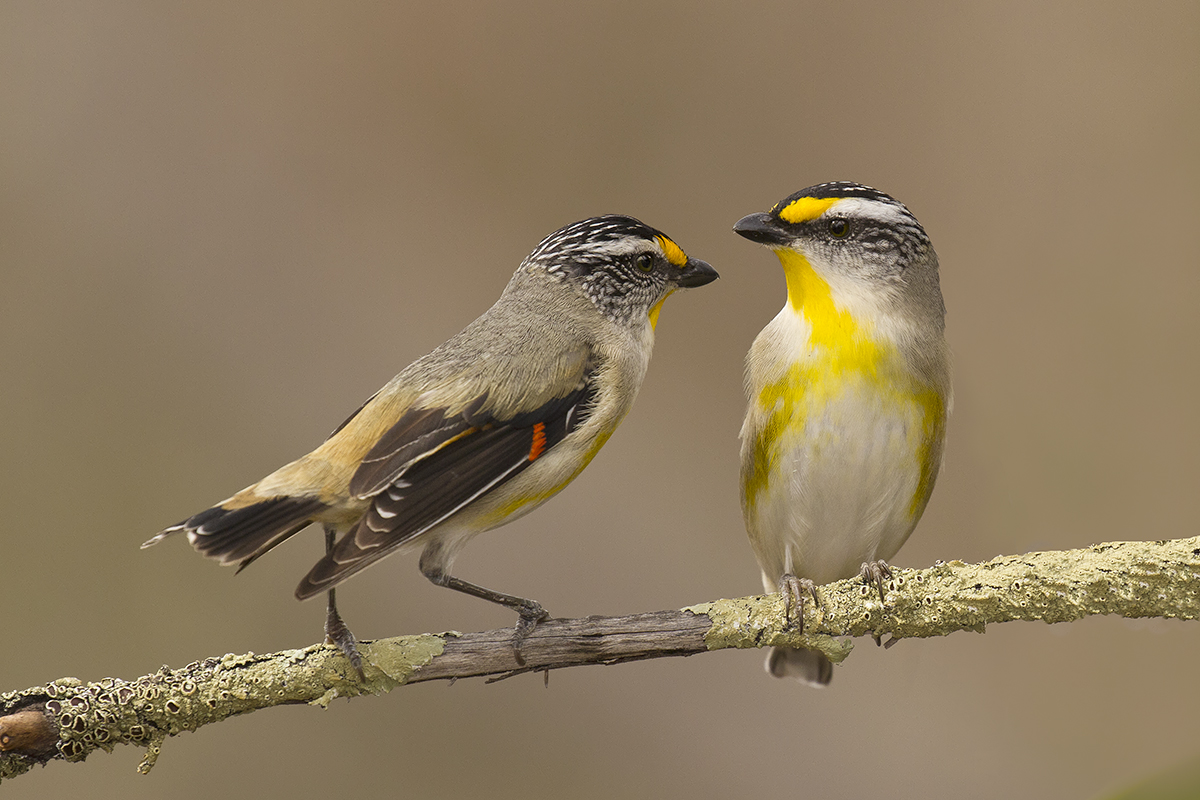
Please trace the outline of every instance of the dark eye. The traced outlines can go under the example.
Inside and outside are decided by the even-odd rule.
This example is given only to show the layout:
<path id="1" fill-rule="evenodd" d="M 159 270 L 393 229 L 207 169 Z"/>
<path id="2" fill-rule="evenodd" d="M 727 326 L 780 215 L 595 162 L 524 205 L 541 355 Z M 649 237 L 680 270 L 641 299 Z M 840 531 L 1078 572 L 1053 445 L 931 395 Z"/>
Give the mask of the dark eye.
<path id="1" fill-rule="evenodd" d="M 655 265 L 655 261 L 653 255 L 649 253 L 643 253 L 638 255 L 635 262 L 638 269 L 646 273 L 653 271 Z"/>
<path id="2" fill-rule="evenodd" d="M 828 230 L 831 236 L 838 238 L 844 238 L 850 233 L 850 225 L 848 221 L 844 219 L 831 219 L 828 224 Z"/>

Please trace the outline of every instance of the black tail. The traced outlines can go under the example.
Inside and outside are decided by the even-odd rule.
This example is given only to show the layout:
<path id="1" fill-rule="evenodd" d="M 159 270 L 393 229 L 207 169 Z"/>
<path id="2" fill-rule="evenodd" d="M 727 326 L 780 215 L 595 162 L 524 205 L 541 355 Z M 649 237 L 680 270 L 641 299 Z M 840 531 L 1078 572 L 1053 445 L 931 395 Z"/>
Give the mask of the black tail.
<path id="1" fill-rule="evenodd" d="M 239 570 L 311 523 L 314 516 L 328 507 L 316 498 L 284 497 L 273 498 L 240 508 L 228 509 L 221 506 L 212 507 L 162 531 L 142 546 L 147 547 L 174 533 L 186 532 L 191 543 L 201 554 L 219 561 L 224 565 L 239 564 Z"/>

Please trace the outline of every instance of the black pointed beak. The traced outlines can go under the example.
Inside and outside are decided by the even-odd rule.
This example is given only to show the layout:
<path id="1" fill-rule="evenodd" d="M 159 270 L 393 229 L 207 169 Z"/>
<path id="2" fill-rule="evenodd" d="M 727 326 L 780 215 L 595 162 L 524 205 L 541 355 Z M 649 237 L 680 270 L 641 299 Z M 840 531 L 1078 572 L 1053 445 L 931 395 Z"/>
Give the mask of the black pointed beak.
<path id="1" fill-rule="evenodd" d="M 733 226 L 733 231 L 750 240 L 765 245 L 784 245 L 789 238 L 777 220 L 769 214 L 761 212 L 745 216 Z"/>
<path id="2" fill-rule="evenodd" d="M 716 280 L 719 276 L 715 269 L 706 262 L 698 259 L 689 258 L 675 282 L 679 286 L 685 288 L 692 288 L 702 286 Z"/>

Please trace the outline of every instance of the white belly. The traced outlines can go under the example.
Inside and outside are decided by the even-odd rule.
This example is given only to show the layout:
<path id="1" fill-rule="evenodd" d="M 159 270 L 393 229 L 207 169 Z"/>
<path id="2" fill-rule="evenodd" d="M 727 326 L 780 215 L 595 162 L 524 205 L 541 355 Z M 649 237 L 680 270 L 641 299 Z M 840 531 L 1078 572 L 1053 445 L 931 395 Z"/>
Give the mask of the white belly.
<path id="1" fill-rule="evenodd" d="M 743 501 L 747 529 L 762 568 L 766 589 L 774 591 L 779 577 L 788 572 L 820 584 L 855 575 L 863 562 L 893 557 L 911 533 L 923 509 L 922 462 L 932 455 L 928 437 L 932 427 L 919 397 L 896 391 L 894 386 L 880 386 L 877 379 L 864 375 L 844 377 L 836 389 L 801 391 L 787 413 L 771 415 L 752 408 L 743 431 Z M 769 476 L 750 492 L 748 478 L 757 469 Z"/>

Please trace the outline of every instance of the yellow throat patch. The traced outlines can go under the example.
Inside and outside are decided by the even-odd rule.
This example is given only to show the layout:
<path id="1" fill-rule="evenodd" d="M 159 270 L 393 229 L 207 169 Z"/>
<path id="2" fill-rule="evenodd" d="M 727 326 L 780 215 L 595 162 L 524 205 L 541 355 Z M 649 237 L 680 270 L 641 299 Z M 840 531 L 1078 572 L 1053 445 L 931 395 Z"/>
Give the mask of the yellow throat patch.
<path id="1" fill-rule="evenodd" d="M 654 238 L 668 262 L 677 267 L 683 268 L 688 263 L 688 258 L 682 249 L 672 240 L 664 235 L 659 235 Z M 668 292 L 651 307 L 648 314 L 652 329 L 656 329 L 659 315 L 663 304 L 673 291 Z"/>
<path id="2" fill-rule="evenodd" d="M 659 315 L 662 307 L 667 298 L 672 294 L 674 290 L 669 291 L 651 307 L 648 314 L 652 329 L 656 329 Z"/>
<path id="3" fill-rule="evenodd" d="M 813 268 L 804 255 L 788 248 L 775 251 L 785 271 L 789 304 L 793 311 L 807 320 L 812 328 L 810 347 L 827 349 L 826 356 L 839 362 L 850 356 L 860 367 L 872 363 L 879 357 L 878 348 L 870 336 L 869 326 L 863 326 L 846 310 L 838 307 L 834 301 L 830 286 Z"/>

